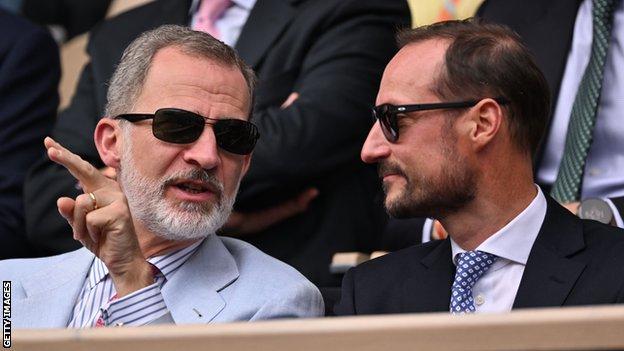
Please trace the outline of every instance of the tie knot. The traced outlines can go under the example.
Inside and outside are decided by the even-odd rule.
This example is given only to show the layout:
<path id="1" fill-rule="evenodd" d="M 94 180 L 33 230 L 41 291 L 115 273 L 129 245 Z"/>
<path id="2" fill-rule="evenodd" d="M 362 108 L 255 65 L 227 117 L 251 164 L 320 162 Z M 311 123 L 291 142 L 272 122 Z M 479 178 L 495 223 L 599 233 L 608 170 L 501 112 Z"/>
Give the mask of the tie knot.
<path id="1" fill-rule="evenodd" d="M 456 259 L 457 269 L 456 275 L 460 276 L 462 280 L 463 286 L 471 288 L 476 282 L 491 266 L 496 260 L 498 257 L 492 254 L 480 251 L 469 251 L 458 254 Z"/>
<path id="2" fill-rule="evenodd" d="M 217 29 L 216 23 L 225 12 L 232 4 L 232 0 L 202 0 L 197 11 L 196 18 L 193 25 L 193 30 L 202 31 L 207 33 L 220 40 L 222 33 Z"/>
<path id="3" fill-rule="evenodd" d="M 232 5 L 232 0 L 202 0 L 198 10 L 198 14 L 203 17 L 213 22 L 219 18 L 230 5 Z"/>

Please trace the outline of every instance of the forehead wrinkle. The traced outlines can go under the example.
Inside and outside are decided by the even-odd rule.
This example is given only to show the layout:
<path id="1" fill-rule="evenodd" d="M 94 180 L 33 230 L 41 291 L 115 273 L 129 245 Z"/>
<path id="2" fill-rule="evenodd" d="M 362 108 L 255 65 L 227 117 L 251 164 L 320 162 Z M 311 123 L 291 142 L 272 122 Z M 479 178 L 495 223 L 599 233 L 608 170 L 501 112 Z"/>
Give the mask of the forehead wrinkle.
<path id="1" fill-rule="evenodd" d="M 190 84 L 179 83 L 175 84 L 171 84 L 169 88 L 173 91 L 168 95 L 173 98 L 177 98 L 180 97 L 197 99 L 201 102 L 210 101 L 211 104 L 218 103 L 216 104 L 224 103 L 239 108 L 243 110 L 247 104 L 245 96 L 237 96 L 242 94 L 240 94 L 234 89 L 229 86 L 223 85 L 210 87 L 213 89 L 207 90 L 206 87 Z"/>
<path id="2" fill-rule="evenodd" d="M 248 101 L 245 95 L 230 86 L 202 85 L 198 85 L 186 82 L 171 82 L 162 87 L 159 93 L 160 97 L 159 108 L 168 107 L 185 109 L 199 114 L 206 117 L 216 118 L 217 117 L 235 117 L 246 118 L 248 113 Z M 218 115 L 213 114 L 213 111 L 218 111 Z"/>

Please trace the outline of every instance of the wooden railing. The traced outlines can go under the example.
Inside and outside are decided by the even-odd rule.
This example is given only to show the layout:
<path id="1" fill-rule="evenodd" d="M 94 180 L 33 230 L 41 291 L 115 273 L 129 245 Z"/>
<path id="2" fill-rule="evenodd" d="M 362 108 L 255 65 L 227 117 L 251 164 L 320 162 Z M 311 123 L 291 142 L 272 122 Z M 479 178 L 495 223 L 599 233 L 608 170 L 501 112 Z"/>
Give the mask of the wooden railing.
<path id="1" fill-rule="evenodd" d="M 126 327 L 77 330 L 58 329 L 52 330 L 13 330 L 11 350 L 29 350 L 61 351 L 86 350 L 99 351 L 180 350 L 184 351 L 207 350 L 233 351 L 238 350 L 270 351 L 291 350 L 384 350 L 555 350 L 585 350 L 624 349 L 624 307 L 616 306 L 522 310 L 507 314 L 489 315 L 475 315 L 456 317 L 443 313 L 430 314 L 327 318 L 304 320 L 283 320 L 247 323 L 178 326 L 168 325 L 133 328 Z"/>

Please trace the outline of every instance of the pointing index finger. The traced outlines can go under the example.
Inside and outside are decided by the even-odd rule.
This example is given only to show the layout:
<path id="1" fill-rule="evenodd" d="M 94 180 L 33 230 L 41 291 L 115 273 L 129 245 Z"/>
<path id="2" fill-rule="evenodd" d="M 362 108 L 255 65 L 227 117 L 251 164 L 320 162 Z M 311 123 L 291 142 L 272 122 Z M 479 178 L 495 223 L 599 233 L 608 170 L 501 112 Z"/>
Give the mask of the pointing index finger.
<path id="1" fill-rule="evenodd" d="M 47 150 L 48 157 L 53 161 L 63 166 L 79 181 L 83 184 L 85 192 L 94 191 L 104 186 L 111 181 L 103 175 L 94 167 L 89 163 L 67 149 L 50 137 L 46 137 L 44 140 L 44 144 Z"/>

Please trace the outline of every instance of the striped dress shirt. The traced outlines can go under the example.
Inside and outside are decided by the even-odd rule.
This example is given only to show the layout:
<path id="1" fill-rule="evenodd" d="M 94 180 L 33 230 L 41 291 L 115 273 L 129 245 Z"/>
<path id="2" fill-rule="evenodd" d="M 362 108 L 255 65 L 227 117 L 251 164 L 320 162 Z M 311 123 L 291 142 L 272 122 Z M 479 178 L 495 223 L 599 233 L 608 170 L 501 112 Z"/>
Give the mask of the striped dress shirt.
<path id="1" fill-rule="evenodd" d="M 105 326 L 118 326 L 122 325 L 133 326 L 139 326 L 147 324 L 169 313 L 160 290 L 175 273 L 192 255 L 203 241 L 203 239 L 192 245 L 160 256 L 151 257 L 147 261 L 161 271 L 154 276 L 155 283 L 116 300 L 116 291 L 106 266 L 99 258 L 95 258 L 87 276 L 83 288 L 75 305 L 72 318 L 68 324 L 68 328 L 79 328 L 94 327 L 101 316 Z"/>

